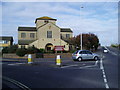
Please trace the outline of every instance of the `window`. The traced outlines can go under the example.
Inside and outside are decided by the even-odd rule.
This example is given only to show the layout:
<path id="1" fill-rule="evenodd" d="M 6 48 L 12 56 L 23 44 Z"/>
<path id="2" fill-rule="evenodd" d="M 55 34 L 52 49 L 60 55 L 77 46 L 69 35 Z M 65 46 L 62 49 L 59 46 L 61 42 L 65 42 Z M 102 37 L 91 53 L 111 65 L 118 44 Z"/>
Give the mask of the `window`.
<path id="1" fill-rule="evenodd" d="M 4 40 L 4 44 L 7 44 L 9 42 L 6 40 Z"/>
<path id="2" fill-rule="evenodd" d="M 46 20 L 43 22 L 47 23 L 50 21 Z"/>
<path id="3" fill-rule="evenodd" d="M 35 37 L 35 33 L 30 33 L 30 38 L 34 38 Z"/>
<path id="4" fill-rule="evenodd" d="M 21 38 L 25 38 L 26 37 L 26 33 L 21 33 Z"/>
<path id="5" fill-rule="evenodd" d="M 86 51 L 87 54 L 93 54 L 89 51 Z"/>
<path id="6" fill-rule="evenodd" d="M 82 51 L 78 54 L 87 54 L 86 51 Z"/>
<path id="7" fill-rule="evenodd" d="M 0 44 L 3 44 L 4 43 L 3 40 L 0 40 Z"/>
<path id="8" fill-rule="evenodd" d="M 66 38 L 70 38 L 70 34 L 66 34 Z"/>
<path id="9" fill-rule="evenodd" d="M 52 38 L 52 31 L 47 31 L 47 38 Z"/>
<path id="10" fill-rule="evenodd" d="M 6 40 L 0 40 L 0 44 L 7 44 L 9 42 Z"/>
<path id="11" fill-rule="evenodd" d="M 21 48 L 25 48 L 25 45 L 21 45 Z"/>
<path id="12" fill-rule="evenodd" d="M 63 38 L 62 34 L 61 33 L 60 36 L 62 40 Z"/>

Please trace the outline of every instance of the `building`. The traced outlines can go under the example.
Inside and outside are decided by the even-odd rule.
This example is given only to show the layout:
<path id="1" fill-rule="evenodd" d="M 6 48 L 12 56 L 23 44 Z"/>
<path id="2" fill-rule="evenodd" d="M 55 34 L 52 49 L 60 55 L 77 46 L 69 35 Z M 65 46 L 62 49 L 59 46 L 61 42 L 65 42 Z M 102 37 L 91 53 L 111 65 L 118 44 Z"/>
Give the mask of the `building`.
<path id="1" fill-rule="evenodd" d="M 0 36 L 0 52 L 4 47 L 8 47 L 12 45 L 13 45 L 13 37 L 9 36 L 11 37 L 7 36 Z"/>
<path id="2" fill-rule="evenodd" d="M 73 35 L 73 33 L 71 29 L 69 28 L 61 28 L 58 26 L 56 24 L 57 19 L 50 18 L 50 17 L 45 16 L 43 17 L 37 18 L 35 21 L 36 27 L 18 27 L 18 42 L 19 48 L 26 47 L 24 48 L 28 48 L 30 46 L 34 46 L 40 49 L 44 49 L 48 51 L 49 50 L 53 50 L 55 46 L 64 46 L 64 50 L 68 51 L 69 50 L 71 46 L 70 45 L 67 41 L 67 39 L 71 38 Z"/>

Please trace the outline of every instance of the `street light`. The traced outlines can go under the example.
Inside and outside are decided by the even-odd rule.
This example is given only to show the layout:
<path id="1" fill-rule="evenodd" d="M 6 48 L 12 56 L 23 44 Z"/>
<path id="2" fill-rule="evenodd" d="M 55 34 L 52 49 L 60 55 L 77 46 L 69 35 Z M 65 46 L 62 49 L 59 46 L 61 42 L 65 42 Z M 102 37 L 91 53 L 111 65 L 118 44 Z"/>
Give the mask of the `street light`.
<path id="1" fill-rule="evenodd" d="M 80 44 L 81 47 L 81 51 L 82 49 L 82 31 L 81 34 L 81 46 Z"/>
<path id="2" fill-rule="evenodd" d="M 82 31 L 81 33 L 80 37 L 81 35 L 80 39 L 81 45 L 80 44 L 81 48 L 82 51 Z M 80 7 L 83 8 L 85 7 Z M 82 18 L 81 19 L 82 21 Z M 82 25 L 82 24 L 81 23 L 81 25 Z"/>

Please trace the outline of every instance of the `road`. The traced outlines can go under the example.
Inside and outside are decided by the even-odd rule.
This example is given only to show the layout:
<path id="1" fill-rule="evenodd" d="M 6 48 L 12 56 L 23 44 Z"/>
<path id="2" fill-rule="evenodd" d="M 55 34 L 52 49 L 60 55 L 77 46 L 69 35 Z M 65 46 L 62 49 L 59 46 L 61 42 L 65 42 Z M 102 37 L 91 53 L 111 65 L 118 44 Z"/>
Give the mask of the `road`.
<path id="1" fill-rule="evenodd" d="M 30 89 L 33 88 L 118 88 L 118 57 L 116 49 L 114 49 L 114 50 L 109 47 L 102 47 L 104 48 L 100 48 L 97 53 L 101 56 L 100 60 L 96 61 L 92 60 L 81 61 L 81 62 L 74 61 L 70 58 L 62 58 L 62 66 L 60 67 L 55 65 L 55 59 L 41 59 L 35 60 L 34 64 L 33 65 L 29 65 L 24 61 L 20 62 L 14 61 L 7 61 L 2 63 L 3 75 L 3 77 L 7 78 L 17 81 Z M 107 53 L 103 53 L 103 50 L 107 48 L 110 51 Z M 5 85 L 2 86 L 5 87 Z M 113 53 L 114 51 L 114 55 Z M 4 78 L 3 79 L 4 82 Z"/>

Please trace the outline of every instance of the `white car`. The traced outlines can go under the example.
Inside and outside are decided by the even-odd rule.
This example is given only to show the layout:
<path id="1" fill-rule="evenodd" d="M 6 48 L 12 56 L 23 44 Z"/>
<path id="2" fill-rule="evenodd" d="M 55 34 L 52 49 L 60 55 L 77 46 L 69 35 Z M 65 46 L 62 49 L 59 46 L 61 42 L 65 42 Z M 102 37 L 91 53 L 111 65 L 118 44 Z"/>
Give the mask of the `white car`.
<path id="1" fill-rule="evenodd" d="M 91 52 L 88 50 L 79 50 L 75 52 L 72 54 L 72 59 L 75 60 L 82 61 L 80 60 L 91 59 L 98 60 L 99 59 L 99 55 L 96 54 Z"/>
<path id="2" fill-rule="evenodd" d="M 108 49 L 107 51 L 105 48 L 104 53 L 108 53 Z"/>

